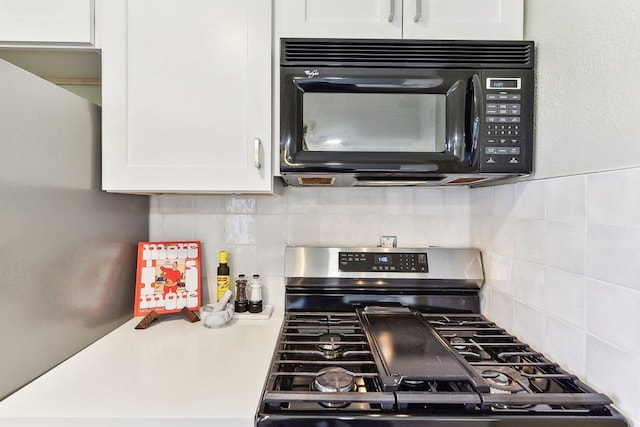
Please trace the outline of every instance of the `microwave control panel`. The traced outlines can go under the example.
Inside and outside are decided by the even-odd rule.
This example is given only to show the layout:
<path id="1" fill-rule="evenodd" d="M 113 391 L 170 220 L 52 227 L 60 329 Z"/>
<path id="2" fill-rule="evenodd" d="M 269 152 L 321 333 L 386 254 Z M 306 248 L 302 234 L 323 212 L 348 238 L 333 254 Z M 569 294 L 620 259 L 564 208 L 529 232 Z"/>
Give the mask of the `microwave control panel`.
<path id="1" fill-rule="evenodd" d="M 417 273 L 424 273 L 428 272 L 427 253 L 376 252 L 339 252 L 339 271 L 344 272 L 384 272 Z"/>
<path id="2" fill-rule="evenodd" d="M 521 76 L 506 75 L 501 77 L 489 76 L 484 78 L 482 114 L 484 118 L 480 128 L 481 151 L 480 156 L 482 163 L 481 168 L 482 172 L 523 172 L 527 173 L 531 171 L 532 119 L 532 110 L 526 106 L 532 102 L 525 90 L 527 79 Z"/>

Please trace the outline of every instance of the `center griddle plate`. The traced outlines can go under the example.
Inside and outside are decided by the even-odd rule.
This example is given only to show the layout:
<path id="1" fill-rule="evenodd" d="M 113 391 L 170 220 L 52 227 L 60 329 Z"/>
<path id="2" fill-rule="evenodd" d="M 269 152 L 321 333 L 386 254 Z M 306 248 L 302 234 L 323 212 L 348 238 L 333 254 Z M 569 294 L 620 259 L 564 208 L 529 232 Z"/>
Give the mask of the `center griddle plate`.
<path id="1" fill-rule="evenodd" d="M 488 390 L 488 385 L 437 333 L 426 321 L 419 312 L 403 307 L 368 307 L 364 309 L 358 309 L 357 312 L 369 341 L 381 375 L 384 391 L 396 391 L 403 380 L 426 381 L 458 381 L 471 383 L 477 391 Z"/>

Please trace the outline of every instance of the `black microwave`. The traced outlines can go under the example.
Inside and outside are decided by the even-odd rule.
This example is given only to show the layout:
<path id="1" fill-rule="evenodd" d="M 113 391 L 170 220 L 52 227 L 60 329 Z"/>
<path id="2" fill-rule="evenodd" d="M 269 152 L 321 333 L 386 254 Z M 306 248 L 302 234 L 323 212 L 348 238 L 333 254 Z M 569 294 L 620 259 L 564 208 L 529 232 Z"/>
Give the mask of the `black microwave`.
<path id="1" fill-rule="evenodd" d="M 475 185 L 491 181 L 530 174 L 533 166 L 534 122 L 534 45 L 532 41 L 472 41 L 329 39 L 282 39 L 280 63 L 280 173 L 286 183 L 295 186 Z"/>

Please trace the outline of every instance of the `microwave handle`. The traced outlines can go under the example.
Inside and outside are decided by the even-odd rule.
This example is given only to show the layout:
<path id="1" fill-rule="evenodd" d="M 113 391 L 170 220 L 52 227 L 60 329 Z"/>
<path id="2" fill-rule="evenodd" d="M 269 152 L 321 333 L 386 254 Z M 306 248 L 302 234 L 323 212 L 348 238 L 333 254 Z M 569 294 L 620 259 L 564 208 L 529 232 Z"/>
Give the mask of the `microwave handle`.
<path id="1" fill-rule="evenodd" d="M 480 77 L 476 74 L 474 74 L 471 79 L 472 89 L 472 106 L 473 116 L 470 118 L 471 122 L 468 128 L 470 131 L 469 140 L 470 153 L 468 161 L 473 164 L 473 157 L 476 155 L 480 128 L 480 117 L 482 98 L 482 89 Z"/>
<path id="2" fill-rule="evenodd" d="M 468 87 L 467 82 L 460 80 L 450 89 L 447 95 L 447 117 L 453 119 L 447 125 L 448 129 L 447 134 L 451 136 L 446 145 L 446 151 L 455 157 L 459 161 L 466 161 L 473 164 L 473 157 L 477 154 L 482 96 L 482 91 L 480 78 L 477 74 L 473 74 L 470 82 L 472 94 L 471 101 L 471 108 L 472 114 L 470 118 L 466 113 L 467 105 L 467 93 Z"/>
<path id="3" fill-rule="evenodd" d="M 448 136 L 445 145 L 445 152 L 453 156 L 460 162 L 464 161 L 466 153 L 465 128 L 466 122 L 465 112 L 466 104 L 467 81 L 462 80 L 458 80 L 449 90 L 446 95 L 447 99 L 446 104 L 446 133 Z"/>

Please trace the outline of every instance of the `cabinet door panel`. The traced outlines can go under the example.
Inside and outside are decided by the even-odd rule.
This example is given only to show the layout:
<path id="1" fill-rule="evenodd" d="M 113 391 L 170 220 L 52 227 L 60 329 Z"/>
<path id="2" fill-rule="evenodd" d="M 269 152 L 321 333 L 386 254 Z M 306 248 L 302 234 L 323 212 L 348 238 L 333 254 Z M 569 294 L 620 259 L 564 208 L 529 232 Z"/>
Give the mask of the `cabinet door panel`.
<path id="1" fill-rule="evenodd" d="M 282 22 L 281 37 L 315 37 L 348 38 L 400 38 L 402 26 L 402 0 L 281 0 L 282 14 Z"/>
<path id="2" fill-rule="evenodd" d="M 120 0 L 121 6 L 105 5 L 103 39 L 103 188 L 113 191 L 148 192 L 225 192 L 270 191 L 272 182 L 270 107 L 271 86 L 270 75 L 271 5 L 263 0 L 224 1 L 196 0 Z M 261 139 L 259 168 L 255 164 L 255 138 Z M 126 36 L 119 35 L 117 26 L 109 23 L 124 20 L 121 30 Z"/>
<path id="3" fill-rule="evenodd" d="M 523 0 L 404 0 L 403 9 L 404 20 L 403 33 L 403 39 L 482 39 L 486 40 L 505 39 L 521 40 L 523 36 Z"/>
<path id="4" fill-rule="evenodd" d="M 235 143 L 225 146 L 218 144 L 216 140 L 247 141 L 247 98 L 248 66 L 246 54 L 247 33 L 236 29 L 232 23 L 246 17 L 246 2 L 228 2 L 223 14 L 217 15 L 196 12 L 198 0 L 186 1 L 184 7 L 177 8 L 172 0 L 130 0 L 127 63 L 129 130 L 128 138 L 136 143 L 129 146 L 129 165 L 139 167 L 159 166 L 172 168 L 181 167 L 245 167 L 247 145 Z M 188 26 L 176 25 L 175 22 L 189 22 Z"/>
<path id="5" fill-rule="evenodd" d="M 20 43 L 25 44 L 55 43 L 89 45 L 93 44 L 94 14 L 94 0 L 0 0 L 0 44 Z"/>

